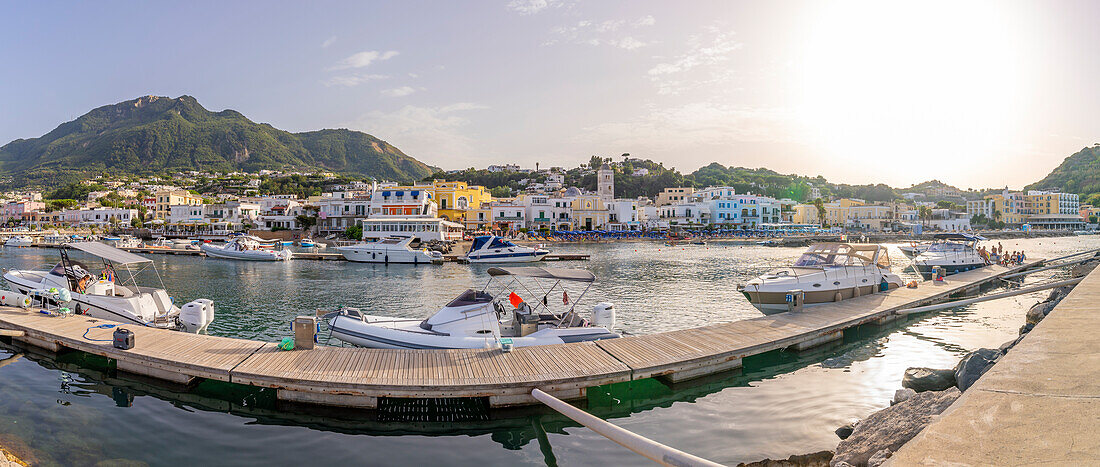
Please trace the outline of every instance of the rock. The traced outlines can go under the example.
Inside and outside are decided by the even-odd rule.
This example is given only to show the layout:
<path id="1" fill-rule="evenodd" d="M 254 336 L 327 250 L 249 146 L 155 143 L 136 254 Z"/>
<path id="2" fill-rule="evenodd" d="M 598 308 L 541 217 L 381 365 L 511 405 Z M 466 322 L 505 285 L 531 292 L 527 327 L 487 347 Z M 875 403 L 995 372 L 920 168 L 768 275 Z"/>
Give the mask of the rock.
<path id="1" fill-rule="evenodd" d="M 1002 354 L 1007 354 L 1008 351 L 1021 341 L 1025 337 L 1022 335 L 1015 339 L 1004 343 L 999 348 Z"/>
<path id="2" fill-rule="evenodd" d="M 907 388 L 903 388 L 895 391 L 895 394 L 891 402 L 891 406 L 897 404 L 909 399 L 917 393 L 913 389 Z"/>
<path id="3" fill-rule="evenodd" d="M 1031 323 L 1028 323 L 1020 327 L 1019 333 L 1022 337 L 1025 333 L 1026 334 L 1032 330 L 1035 326 L 1035 325 Z"/>
<path id="4" fill-rule="evenodd" d="M 750 463 L 740 463 L 737 467 L 828 467 L 833 456 L 833 451 L 821 451 L 815 453 L 800 455 L 793 455 L 786 459 L 775 460 L 767 459 Z"/>
<path id="5" fill-rule="evenodd" d="M 1095 261 L 1089 261 L 1073 266 L 1070 270 L 1070 274 L 1072 278 L 1082 277 L 1087 275 L 1099 264 Z"/>
<path id="6" fill-rule="evenodd" d="M 917 392 L 932 391 L 940 391 L 948 389 L 956 384 L 954 369 L 937 369 L 918 367 L 911 367 L 905 371 L 902 382 L 903 387 L 912 389 Z"/>
<path id="7" fill-rule="evenodd" d="M 925 391 L 914 395 L 902 402 L 872 414 L 860 422 L 851 436 L 847 439 L 839 443 L 831 463 L 833 467 L 845 464 L 856 465 L 866 465 L 872 457 L 884 450 L 894 452 L 917 434 L 937 415 L 941 413 L 957 399 L 961 393 L 957 388 L 951 388 L 945 391 Z"/>
<path id="8" fill-rule="evenodd" d="M 855 428 L 859 422 L 855 421 L 844 425 L 838 428 L 834 431 L 837 436 L 842 440 L 847 439 L 853 432 Z"/>
<path id="9" fill-rule="evenodd" d="M 892 454 L 890 450 L 886 449 L 882 449 L 874 454 L 869 458 L 867 463 L 868 467 L 877 467 L 883 465 Z"/>
<path id="10" fill-rule="evenodd" d="M 1036 324 L 1049 314 L 1057 304 L 1057 302 L 1051 301 L 1038 302 L 1030 308 L 1026 314 L 1026 323 L 1031 324 Z"/>
<path id="11" fill-rule="evenodd" d="M 983 374 L 991 367 L 992 367 L 1002 354 L 1000 350 L 982 348 L 968 354 L 959 362 L 955 369 L 955 374 L 957 386 L 960 391 L 964 391 L 974 384 L 979 378 Z"/>

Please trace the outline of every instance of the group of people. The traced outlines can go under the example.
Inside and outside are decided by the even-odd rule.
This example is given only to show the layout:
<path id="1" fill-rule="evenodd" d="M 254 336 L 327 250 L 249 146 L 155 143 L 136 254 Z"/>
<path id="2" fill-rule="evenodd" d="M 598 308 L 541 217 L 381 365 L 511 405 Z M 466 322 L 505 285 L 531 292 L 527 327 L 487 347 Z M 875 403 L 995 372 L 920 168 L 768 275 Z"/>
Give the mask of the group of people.
<path id="1" fill-rule="evenodd" d="M 1025 255 L 1023 251 L 1019 251 L 1005 252 L 1003 247 L 999 241 L 997 245 L 987 249 L 984 245 L 978 248 L 978 252 L 987 264 L 998 264 L 1004 266 L 1009 266 L 1021 264 L 1025 259 Z"/>

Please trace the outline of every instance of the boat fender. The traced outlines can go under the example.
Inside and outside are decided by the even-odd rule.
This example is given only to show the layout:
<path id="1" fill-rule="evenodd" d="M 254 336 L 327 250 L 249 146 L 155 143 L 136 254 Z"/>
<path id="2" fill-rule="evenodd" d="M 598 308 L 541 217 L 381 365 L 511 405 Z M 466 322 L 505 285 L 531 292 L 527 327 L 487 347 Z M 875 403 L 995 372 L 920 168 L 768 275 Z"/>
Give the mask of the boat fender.
<path id="1" fill-rule="evenodd" d="M 843 297 L 841 292 L 839 291 L 837 291 L 834 296 L 834 302 L 839 302 L 843 300 Z"/>

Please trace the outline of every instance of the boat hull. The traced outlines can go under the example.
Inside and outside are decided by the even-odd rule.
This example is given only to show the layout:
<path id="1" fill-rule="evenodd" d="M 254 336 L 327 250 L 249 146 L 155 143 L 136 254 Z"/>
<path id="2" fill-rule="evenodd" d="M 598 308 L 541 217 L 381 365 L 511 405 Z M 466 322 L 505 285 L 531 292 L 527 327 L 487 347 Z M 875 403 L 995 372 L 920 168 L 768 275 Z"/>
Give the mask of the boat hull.
<path id="1" fill-rule="evenodd" d="M 386 349 L 473 349 L 494 347 L 498 345 L 498 338 L 491 334 L 481 337 L 439 334 L 419 329 L 420 320 L 397 319 L 373 316 L 364 317 L 367 322 L 346 316 L 338 316 L 330 320 L 331 336 L 345 342 L 364 347 Z M 548 329 L 523 337 L 512 337 L 513 346 L 522 347 L 568 343 L 616 338 L 620 336 L 600 327 Z"/>
<path id="2" fill-rule="evenodd" d="M 932 276 L 933 268 L 937 266 L 943 267 L 948 275 L 959 273 L 981 268 L 987 266 L 984 262 L 982 263 L 954 264 L 945 265 L 927 264 L 914 264 L 913 266 L 924 279 L 930 279 Z"/>
<path id="3" fill-rule="evenodd" d="M 788 306 L 786 300 L 787 291 L 759 291 L 746 289 L 741 291 L 752 305 L 766 315 L 776 314 L 788 311 Z M 804 306 L 811 306 L 817 304 L 836 302 L 839 294 L 839 300 L 846 300 L 856 297 L 855 286 L 846 288 L 835 288 L 826 290 L 804 291 Z M 859 296 L 868 295 L 879 292 L 879 284 L 859 286 Z M 895 283 L 888 283 L 888 291 L 898 288 L 901 284 Z"/>
<path id="4" fill-rule="evenodd" d="M 73 306 L 74 312 L 100 319 L 128 324 L 169 329 L 177 328 L 178 308 L 157 322 L 147 321 L 133 314 L 108 305 L 109 298 L 91 296 L 74 292 L 71 292 L 72 302 L 65 304 L 53 304 L 59 306 Z M 40 281 L 36 283 L 19 277 L 11 272 L 3 276 L 13 290 L 25 295 L 31 295 L 31 291 L 38 289 L 43 286 Z"/>
<path id="5" fill-rule="evenodd" d="M 207 256 L 216 258 L 249 261 L 285 261 L 290 259 L 290 253 L 285 250 L 281 251 L 261 250 L 237 251 L 227 250 L 221 247 L 207 244 L 203 244 L 200 248 Z"/>
<path id="6" fill-rule="evenodd" d="M 548 255 L 550 251 L 542 250 L 530 252 L 504 253 L 490 253 L 482 254 L 476 253 L 467 256 L 467 260 L 471 263 L 511 263 L 534 262 L 540 261 Z"/>

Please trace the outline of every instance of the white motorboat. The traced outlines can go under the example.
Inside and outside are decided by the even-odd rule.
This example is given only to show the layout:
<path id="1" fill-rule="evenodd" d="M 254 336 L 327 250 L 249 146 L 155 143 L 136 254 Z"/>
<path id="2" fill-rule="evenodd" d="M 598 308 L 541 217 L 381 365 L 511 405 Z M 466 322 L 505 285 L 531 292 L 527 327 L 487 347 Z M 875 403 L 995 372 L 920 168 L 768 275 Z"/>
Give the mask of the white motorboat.
<path id="1" fill-rule="evenodd" d="M 791 267 L 776 270 L 760 276 L 738 287 L 750 303 L 766 315 L 788 311 L 788 294 L 800 290 L 803 294 L 803 305 L 809 305 L 838 301 L 878 292 L 884 292 L 902 286 L 902 279 L 892 271 L 887 250 L 884 246 L 872 244 L 822 243 L 810 246 Z"/>
<path id="2" fill-rule="evenodd" d="M 199 332 L 207 327 L 214 318 L 213 301 L 205 299 L 196 300 L 184 305 L 183 309 L 176 306 L 161 284 L 157 287 L 138 286 L 137 277 L 145 269 L 151 269 L 159 282 L 159 277 L 151 260 L 98 242 L 64 243 L 60 249 L 61 261 L 49 271 L 23 270 L 9 270 L 2 276 L 16 292 L 38 298 L 40 306 L 57 306 L 68 307 L 77 314 L 84 314 L 101 319 L 145 326 Z M 70 259 L 69 250 L 78 250 L 101 260 L 104 266 L 98 275 L 82 263 Z M 43 292 L 51 289 L 68 291 L 54 296 L 63 298 L 47 298 Z M 118 276 L 118 269 L 122 269 L 129 277 Z"/>
<path id="3" fill-rule="evenodd" d="M 374 242 L 359 243 L 336 248 L 347 260 L 355 262 L 387 263 L 434 264 L 441 264 L 445 261 L 441 252 L 425 249 L 414 249 L 409 245 L 415 238 L 411 236 L 389 236 Z"/>
<path id="4" fill-rule="evenodd" d="M 138 248 L 142 246 L 142 242 L 138 239 L 129 235 L 123 235 L 116 237 L 107 237 L 103 239 L 104 242 L 116 248 Z"/>
<path id="5" fill-rule="evenodd" d="M 924 243 L 912 242 L 907 245 L 900 245 L 898 247 L 905 256 L 909 258 L 914 258 L 924 252 L 928 250 L 932 243 Z"/>
<path id="6" fill-rule="evenodd" d="M 314 248 L 323 249 L 328 248 L 326 244 L 315 241 L 311 238 L 306 237 L 298 241 L 298 246 L 305 248 Z"/>
<path id="7" fill-rule="evenodd" d="M 986 238 L 980 236 L 963 233 L 941 233 L 933 236 L 935 240 L 925 251 L 913 259 L 913 267 L 926 279 L 931 279 L 934 267 L 942 267 L 948 275 L 984 267 L 988 264 L 977 250 L 978 243 Z"/>
<path id="8" fill-rule="evenodd" d="M 292 253 L 288 250 L 273 250 L 260 248 L 260 245 L 246 237 L 238 237 L 223 245 L 217 245 L 204 243 L 200 247 L 203 252 L 210 257 L 254 261 L 285 261 L 291 259 Z"/>
<path id="9" fill-rule="evenodd" d="M 497 236 L 478 236 L 473 239 L 471 246 L 465 257 L 468 262 L 475 263 L 500 263 L 523 262 L 533 262 L 541 260 L 551 252 L 545 249 L 521 246 Z"/>
<path id="10" fill-rule="evenodd" d="M 25 247 L 34 245 L 34 240 L 32 237 L 25 235 L 20 235 L 9 238 L 4 244 L 4 246 L 13 247 Z"/>
<path id="11" fill-rule="evenodd" d="M 375 348 L 432 349 L 515 347 L 556 344 L 616 338 L 620 335 L 610 330 L 615 325 L 615 311 L 610 303 L 602 302 L 594 305 L 591 320 L 580 318 L 575 309 L 583 294 L 570 303 L 564 283 L 586 283 L 585 293 L 595 279 L 591 272 L 582 270 L 530 267 L 493 267 L 488 270 L 490 280 L 482 291 L 467 290 L 426 320 L 364 315 L 360 309 L 345 308 L 323 316 L 329 325 L 332 337 L 356 345 Z M 537 284 L 520 288 L 526 293 L 536 289 L 538 295 L 526 301 L 509 285 L 528 277 Z M 551 310 L 549 304 L 562 300 L 564 310 L 560 313 Z M 562 296 L 549 301 L 550 293 Z"/>

